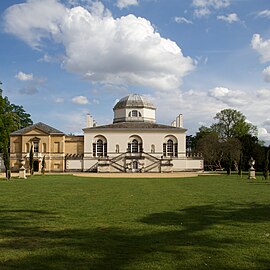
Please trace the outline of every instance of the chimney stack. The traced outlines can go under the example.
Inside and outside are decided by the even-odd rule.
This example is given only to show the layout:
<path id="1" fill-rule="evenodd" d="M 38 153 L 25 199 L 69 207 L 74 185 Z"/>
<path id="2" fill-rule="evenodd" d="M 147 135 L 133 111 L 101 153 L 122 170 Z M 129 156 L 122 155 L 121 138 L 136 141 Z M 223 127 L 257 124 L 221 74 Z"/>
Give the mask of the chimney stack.
<path id="1" fill-rule="evenodd" d="M 89 128 L 93 127 L 93 120 L 92 116 L 88 113 L 86 117 L 86 127 Z"/>
<path id="2" fill-rule="evenodd" d="M 172 122 L 172 126 L 178 127 L 179 128 L 183 128 L 183 116 L 184 115 L 180 114 L 175 118 L 177 119 Z"/>

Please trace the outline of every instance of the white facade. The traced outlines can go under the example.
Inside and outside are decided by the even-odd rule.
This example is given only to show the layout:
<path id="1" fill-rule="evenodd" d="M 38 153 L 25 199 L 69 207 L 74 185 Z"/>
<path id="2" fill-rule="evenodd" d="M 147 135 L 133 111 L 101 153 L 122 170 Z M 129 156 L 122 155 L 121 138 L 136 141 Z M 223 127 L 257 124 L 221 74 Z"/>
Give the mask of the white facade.
<path id="1" fill-rule="evenodd" d="M 171 126 L 156 124 L 155 113 L 155 107 L 148 101 L 138 95 L 132 94 L 118 101 L 114 108 L 114 120 L 112 124 L 101 126 L 94 126 L 92 121 L 87 120 L 87 128 L 84 129 L 84 157 L 82 166 L 84 171 L 111 172 L 164 172 L 194 170 L 203 170 L 203 161 L 201 157 L 191 158 L 186 156 L 186 129 L 183 128 L 183 122 L 182 115 L 178 116 Z"/>

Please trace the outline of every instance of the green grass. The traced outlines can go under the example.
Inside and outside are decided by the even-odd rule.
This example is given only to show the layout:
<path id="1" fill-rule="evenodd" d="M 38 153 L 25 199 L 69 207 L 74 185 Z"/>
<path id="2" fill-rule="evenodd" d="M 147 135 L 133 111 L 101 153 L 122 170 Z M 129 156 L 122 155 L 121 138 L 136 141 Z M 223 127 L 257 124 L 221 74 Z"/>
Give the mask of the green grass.
<path id="1" fill-rule="evenodd" d="M 75 177 L 66 175 L 35 176 L 25 180 L 0 181 L 0 269 L 108 269 L 112 270 L 123 269 L 163 269 L 167 270 L 174 269 L 230 269 L 234 270 L 241 269 L 270 269 L 270 182 L 259 179 L 254 181 L 234 176 L 204 176 L 193 178 L 169 179 L 95 179 Z"/>

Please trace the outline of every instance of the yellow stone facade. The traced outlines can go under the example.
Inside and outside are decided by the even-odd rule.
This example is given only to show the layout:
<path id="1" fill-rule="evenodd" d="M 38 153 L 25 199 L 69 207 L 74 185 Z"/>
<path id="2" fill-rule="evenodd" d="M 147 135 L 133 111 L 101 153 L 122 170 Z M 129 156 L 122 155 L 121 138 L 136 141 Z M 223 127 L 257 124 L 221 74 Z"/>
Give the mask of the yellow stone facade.
<path id="1" fill-rule="evenodd" d="M 11 133 L 10 138 L 10 163 L 12 171 L 19 171 L 23 160 L 24 161 L 26 170 L 29 170 L 29 155 L 31 147 L 33 147 L 34 157 L 34 171 L 39 172 L 41 171 L 41 165 L 43 157 L 45 156 L 45 171 L 50 172 L 64 172 L 66 169 L 66 157 L 70 156 L 74 157 L 83 155 L 83 149 L 84 145 L 83 140 L 83 136 L 68 136 L 61 132 L 49 126 L 42 123 L 39 123 L 15 132 Z"/>

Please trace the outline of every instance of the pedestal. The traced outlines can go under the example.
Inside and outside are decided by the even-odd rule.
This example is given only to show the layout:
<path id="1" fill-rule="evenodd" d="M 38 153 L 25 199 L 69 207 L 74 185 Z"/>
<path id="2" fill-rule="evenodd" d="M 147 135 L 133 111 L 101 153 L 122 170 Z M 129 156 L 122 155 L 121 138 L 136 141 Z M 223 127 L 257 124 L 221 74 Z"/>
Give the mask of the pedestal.
<path id="1" fill-rule="evenodd" d="M 19 171 L 19 178 L 22 179 L 26 179 L 27 177 L 26 176 L 26 172 L 25 168 L 21 168 Z"/>
<path id="2" fill-rule="evenodd" d="M 255 170 L 256 169 L 250 169 L 249 171 L 249 175 L 248 179 L 256 179 Z"/>

